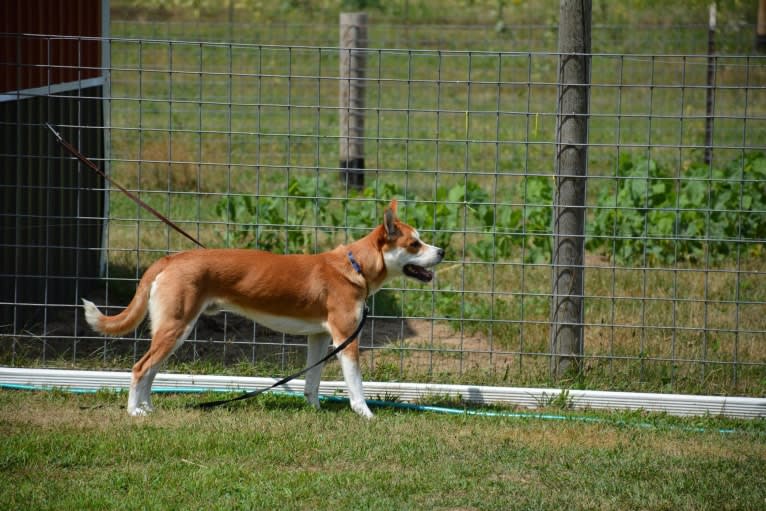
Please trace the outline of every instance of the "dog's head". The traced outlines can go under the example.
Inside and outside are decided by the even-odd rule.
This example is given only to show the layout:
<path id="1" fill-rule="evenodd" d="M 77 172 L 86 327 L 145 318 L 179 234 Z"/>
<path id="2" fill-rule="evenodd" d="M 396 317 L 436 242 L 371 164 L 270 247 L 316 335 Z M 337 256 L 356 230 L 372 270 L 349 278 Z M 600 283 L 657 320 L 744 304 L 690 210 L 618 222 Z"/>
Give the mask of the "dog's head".
<path id="1" fill-rule="evenodd" d="M 429 269 L 443 260 L 445 253 L 443 249 L 430 245 L 422 241 L 417 230 L 398 219 L 397 214 L 397 201 L 393 199 L 384 214 L 383 230 L 385 235 L 382 249 L 387 272 L 391 276 L 404 275 L 422 282 L 430 282 L 433 278 L 433 272 Z"/>

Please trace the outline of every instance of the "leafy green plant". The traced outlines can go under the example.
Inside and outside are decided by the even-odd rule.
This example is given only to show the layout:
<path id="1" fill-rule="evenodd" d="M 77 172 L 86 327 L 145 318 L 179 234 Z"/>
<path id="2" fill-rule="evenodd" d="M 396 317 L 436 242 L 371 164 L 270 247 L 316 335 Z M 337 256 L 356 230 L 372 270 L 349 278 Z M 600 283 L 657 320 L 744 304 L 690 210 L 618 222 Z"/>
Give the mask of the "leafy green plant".
<path id="1" fill-rule="evenodd" d="M 735 244 L 730 242 L 742 239 L 761 240 L 766 236 L 766 157 L 758 152 L 734 160 L 722 169 L 712 168 L 701 164 L 691 165 L 682 183 L 679 199 L 679 207 L 685 210 L 681 212 L 681 236 L 692 237 L 700 233 L 711 239 L 708 249 L 714 261 L 733 255 Z M 699 258 L 703 255 L 703 247 L 698 245 L 694 254 Z M 746 250 L 756 248 L 750 245 Z M 709 202 L 708 208 L 703 206 Z"/>
<path id="2" fill-rule="evenodd" d="M 328 185 L 325 181 L 306 176 L 292 176 L 288 183 L 287 197 L 261 196 L 256 198 L 246 195 L 229 195 L 220 200 L 216 207 L 216 214 L 227 224 L 227 229 L 219 234 L 226 245 L 267 250 L 278 252 L 311 252 L 315 241 L 314 229 L 304 227 L 309 219 L 316 225 L 338 225 L 339 219 L 327 207 L 331 193 Z M 310 218 L 315 212 L 316 218 Z"/>
<path id="3" fill-rule="evenodd" d="M 596 213 L 590 223 L 591 229 L 586 248 L 602 251 L 621 264 L 672 264 L 679 260 L 693 262 L 708 258 L 716 263 L 731 255 L 740 239 L 763 239 L 766 234 L 766 157 L 761 153 L 753 153 L 734 160 L 721 169 L 698 163 L 691 164 L 685 171 L 683 176 L 676 176 L 653 160 L 642 158 L 634 160 L 626 154 L 621 158 L 618 168 L 618 186 L 617 191 L 606 189 L 598 196 Z M 745 251 L 758 251 L 758 245 L 742 246 Z"/>
<path id="4" fill-rule="evenodd" d="M 521 186 L 525 188 L 524 206 L 519 208 L 507 207 L 498 208 L 497 214 L 490 215 L 483 211 L 478 214 L 488 235 L 468 248 L 469 253 L 480 260 L 489 261 L 511 257 L 515 249 L 523 249 L 523 261 L 533 263 L 539 263 L 551 260 L 551 229 L 553 190 L 550 178 L 541 176 L 527 176 Z"/>
<path id="5" fill-rule="evenodd" d="M 466 220 L 497 240 L 494 255 L 491 248 L 492 244 L 486 238 L 465 248 L 471 256 L 488 261 L 498 257 L 510 257 L 512 245 L 522 243 L 517 235 L 526 227 L 528 233 L 538 233 L 550 228 L 550 208 L 537 203 L 542 202 L 549 203 L 551 196 L 550 186 L 540 186 L 539 178 L 532 178 L 529 197 L 536 205 L 525 208 L 524 212 L 510 208 L 501 208 L 497 215 L 487 192 L 478 184 L 472 181 L 447 188 L 439 186 L 434 199 L 427 200 L 411 193 L 406 195 L 402 188 L 394 184 L 370 185 L 361 192 L 361 200 L 352 198 L 340 201 L 341 208 L 332 208 L 329 199 L 333 195 L 329 183 L 321 178 L 291 177 L 286 196 L 264 196 L 232 195 L 224 197 L 216 206 L 216 215 L 229 226 L 221 235 L 227 245 L 279 251 L 307 251 L 315 240 L 311 229 L 305 225 L 308 220 L 328 230 L 347 228 L 367 227 L 380 223 L 380 214 L 390 198 L 397 197 L 407 201 L 406 212 L 407 220 L 426 232 L 434 244 L 445 247 L 451 246 L 454 235 L 466 229 Z M 538 251 L 545 250 L 543 245 L 537 246 L 539 240 L 547 240 L 547 236 L 537 238 L 533 235 L 527 237 L 528 243 Z M 379 196 L 386 199 L 373 200 Z"/>
<path id="6" fill-rule="evenodd" d="M 483 233 L 476 242 L 465 246 L 468 256 L 485 262 L 511 258 L 518 249 L 526 262 L 539 263 L 549 260 L 551 252 L 551 226 L 553 187 L 551 179 L 543 176 L 527 176 L 521 185 L 525 188 L 524 206 L 518 208 L 493 206 L 487 193 L 478 183 L 471 181 L 448 188 L 439 186 L 432 201 L 405 192 L 395 184 L 370 185 L 361 194 L 368 199 L 383 196 L 386 200 L 344 200 L 342 212 L 330 207 L 331 187 L 325 179 L 306 176 L 292 176 L 285 196 L 227 196 L 216 205 L 216 214 L 231 227 L 221 234 L 227 244 L 278 251 L 310 252 L 318 242 L 315 237 L 319 225 L 326 230 L 375 225 L 388 198 L 399 197 L 407 200 L 407 220 L 417 225 L 439 246 L 450 247 L 455 234 L 466 230 L 466 218 Z M 603 252 L 621 264 L 651 264 L 671 264 L 676 261 L 699 261 L 706 257 L 715 262 L 732 255 L 739 239 L 755 240 L 766 238 L 766 157 L 761 153 L 753 153 L 734 160 L 721 169 L 694 162 L 679 178 L 653 160 L 623 155 L 617 169 L 617 190 L 606 188 L 598 195 L 596 212 L 589 221 L 588 249 Z M 757 252 L 760 245 L 752 244 L 743 247 L 746 251 Z M 315 228 L 305 227 L 310 219 Z"/>
<path id="7" fill-rule="evenodd" d="M 606 188 L 599 196 L 597 203 L 598 208 L 592 223 L 592 237 L 587 244 L 589 249 L 603 248 L 618 261 L 623 263 L 640 259 L 645 250 L 649 257 L 658 257 L 668 252 L 669 247 L 663 245 L 670 243 L 676 221 L 676 212 L 666 208 L 673 203 L 673 183 L 669 176 L 651 159 L 641 159 L 634 162 L 629 155 L 622 155 L 617 171 L 618 179 L 617 194 Z"/>

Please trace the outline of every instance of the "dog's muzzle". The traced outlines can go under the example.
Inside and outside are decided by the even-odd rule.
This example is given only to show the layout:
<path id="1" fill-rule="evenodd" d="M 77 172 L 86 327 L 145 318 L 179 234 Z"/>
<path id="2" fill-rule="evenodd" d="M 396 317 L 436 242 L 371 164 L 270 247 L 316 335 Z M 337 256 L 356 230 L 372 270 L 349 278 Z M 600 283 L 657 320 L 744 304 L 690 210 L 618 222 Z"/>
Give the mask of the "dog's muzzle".
<path id="1" fill-rule="evenodd" d="M 403 267 L 403 271 L 405 275 L 416 279 L 422 282 L 429 283 L 433 278 L 433 272 L 421 266 L 410 264 L 408 264 Z"/>
<path id="2" fill-rule="evenodd" d="M 412 264 L 408 264 L 403 267 L 403 272 L 405 275 L 425 283 L 431 282 L 435 273 L 426 267 Z M 434 266 L 444 259 L 445 251 L 442 249 L 438 249 L 437 258 L 434 263 L 429 266 L 430 267 Z"/>

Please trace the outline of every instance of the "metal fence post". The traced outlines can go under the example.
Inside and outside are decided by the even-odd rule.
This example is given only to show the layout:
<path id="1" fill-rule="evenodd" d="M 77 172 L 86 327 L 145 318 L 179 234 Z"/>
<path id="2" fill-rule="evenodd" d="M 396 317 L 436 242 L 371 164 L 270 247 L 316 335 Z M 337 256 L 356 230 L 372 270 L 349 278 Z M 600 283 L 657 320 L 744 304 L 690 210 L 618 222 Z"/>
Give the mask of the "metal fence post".
<path id="1" fill-rule="evenodd" d="M 556 378 L 580 368 L 583 351 L 584 291 L 584 237 L 589 98 L 591 35 L 591 0 L 561 0 L 559 30 L 559 86 L 557 112 L 555 187 L 553 225 L 551 337 L 551 375 Z"/>
<path id="2" fill-rule="evenodd" d="M 340 158 L 340 167 L 344 170 L 342 174 L 349 186 L 359 189 L 364 188 L 364 124 L 366 57 L 364 49 L 367 45 L 367 14 L 363 12 L 340 13 Z"/>

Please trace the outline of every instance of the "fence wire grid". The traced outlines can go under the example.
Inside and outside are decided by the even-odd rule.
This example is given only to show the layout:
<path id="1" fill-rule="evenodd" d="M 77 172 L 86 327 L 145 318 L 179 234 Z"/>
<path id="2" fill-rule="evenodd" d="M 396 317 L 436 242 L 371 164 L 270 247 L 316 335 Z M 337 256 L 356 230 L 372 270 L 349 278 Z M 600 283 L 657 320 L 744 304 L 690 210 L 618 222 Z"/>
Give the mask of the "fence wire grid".
<path id="1" fill-rule="evenodd" d="M 349 187 L 340 169 L 339 49 L 335 47 L 283 46 L 120 38 L 109 38 L 110 62 L 104 66 L 104 127 L 80 120 L 60 127 L 75 145 L 86 134 L 102 134 L 108 151 L 97 163 L 119 182 L 209 246 L 252 247 L 287 253 L 320 251 L 361 236 L 380 222 L 387 201 L 398 198 L 401 218 L 417 227 L 424 239 L 448 250 L 432 284 L 396 279 L 370 300 L 373 314 L 360 339 L 366 379 L 509 385 L 550 385 L 551 256 L 559 55 L 553 52 L 366 49 L 364 188 Z M 582 370 L 565 383 L 600 389 L 763 395 L 766 382 L 766 171 L 766 58 L 755 56 L 678 54 L 596 54 L 591 55 L 585 274 L 585 337 Z M 0 331 L 1 361 L 4 365 L 125 369 L 144 353 L 149 343 L 147 327 L 118 339 L 105 338 L 87 329 L 79 303 L 84 296 L 113 314 L 127 304 L 144 269 L 162 255 L 195 247 L 109 186 L 106 218 L 33 216 L 30 230 L 105 223 L 101 277 L 59 276 L 72 287 L 71 299 L 24 301 L 17 298 L 0 304 L 5 310 L 34 309 L 39 313 L 27 320 L 12 311 Z M 226 311 L 203 319 L 169 364 L 172 371 L 224 371 L 256 375 L 279 374 L 304 365 L 306 340 L 269 331 Z M 52 174 L 69 158 L 49 139 L 44 163 Z M 16 130 L 20 137 L 45 125 L 3 118 L 4 129 Z M 11 172 L 23 172 L 30 155 L 10 153 Z M 25 95 L 51 102 L 66 95 L 48 90 Z M 21 205 L 4 210 L 3 229 L 10 229 Z M 2 268 L 4 286 L 19 286 L 12 268 Z M 336 363 L 325 368 L 325 379 L 340 375 Z M 49 238 L 24 243 L 51 249 Z M 81 88 L 75 101 L 94 100 Z M 706 146 L 706 127 L 712 127 L 712 146 Z M 76 248 L 72 239 L 55 248 Z M 32 276 L 47 285 L 46 272 Z M 713 87 L 706 81 L 712 65 Z M 710 97 L 714 112 L 705 114 Z"/>

